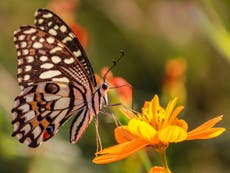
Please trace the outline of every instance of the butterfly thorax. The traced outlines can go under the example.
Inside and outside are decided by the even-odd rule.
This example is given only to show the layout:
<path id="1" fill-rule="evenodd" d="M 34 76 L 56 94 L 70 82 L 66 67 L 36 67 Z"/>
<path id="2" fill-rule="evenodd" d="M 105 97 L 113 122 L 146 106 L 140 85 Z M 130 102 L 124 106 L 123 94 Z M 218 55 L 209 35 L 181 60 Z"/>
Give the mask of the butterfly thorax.
<path id="1" fill-rule="evenodd" d="M 89 110 L 91 110 L 91 115 L 96 115 L 100 112 L 104 105 L 108 105 L 108 95 L 107 97 L 108 88 L 109 88 L 107 83 L 105 82 L 102 83 L 102 84 L 97 87 L 93 94 L 94 95 L 89 95 L 90 98 L 91 96 L 91 102 L 88 103 Z"/>

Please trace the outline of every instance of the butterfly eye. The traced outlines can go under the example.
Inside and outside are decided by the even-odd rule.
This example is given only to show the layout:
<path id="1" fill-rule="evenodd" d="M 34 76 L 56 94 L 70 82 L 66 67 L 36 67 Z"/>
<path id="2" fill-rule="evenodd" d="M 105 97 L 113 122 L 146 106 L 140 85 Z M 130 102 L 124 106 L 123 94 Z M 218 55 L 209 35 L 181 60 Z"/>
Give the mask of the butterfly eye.
<path id="1" fill-rule="evenodd" d="M 101 87 L 102 87 L 103 90 L 107 90 L 108 88 L 108 84 L 104 82 Z"/>
<path id="2" fill-rule="evenodd" d="M 56 94 L 59 90 L 60 89 L 58 85 L 54 83 L 47 83 L 45 87 L 45 91 L 48 93 L 52 94 Z"/>

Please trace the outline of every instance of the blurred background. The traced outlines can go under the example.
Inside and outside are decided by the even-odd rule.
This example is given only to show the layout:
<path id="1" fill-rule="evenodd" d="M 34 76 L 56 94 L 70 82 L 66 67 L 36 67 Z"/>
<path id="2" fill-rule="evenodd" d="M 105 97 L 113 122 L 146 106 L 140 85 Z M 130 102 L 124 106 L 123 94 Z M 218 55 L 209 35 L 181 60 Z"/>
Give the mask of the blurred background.
<path id="1" fill-rule="evenodd" d="M 148 171 L 143 165 L 143 158 L 138 153 L 122 161 L 106 165 L 96 165 L 91 162 L 96 150 L 95 130 L 94 123 L 91 124 L 86 133 L 77 145 L 70 145 L 69 140 L 69 123 L 62 127 L 57 135 L 36 149 L 30 149 L 26 146 L 18 142 L 16 138 L 11 137 L 12 130 L 11 121 L 11 110 L 14 98 L 19 92 L 16 76 L 17 70 L 17 58 L 13 40 L 13 31 L 17 30 L 20 25 L 33 25 L 35 11 L 39 8 L 48 8 L 59 14 L 71 27 L 78 36 L 87 53 L 95 72 L 100 75 L 103 67 L 111 65 L 113 59 L 119 57 L 119 50 L 125 50 L 125 56 L 113 70 L 113 77 L 121 77 L 132 85 L 132 94 L 121 100 L 139 112 L 145 100 L 150 100 L 154 94 L 158 94 L 164 106 L 170 98 L 178 96 L 181 104 L 185 105 L 185 109 L 180 117 L 189 122 L 189 129 L 192 129 L 203 122 L 217 115 L 224 114 L 224 119 L 219 125 L 228 129 L 230 122 L 230 84 L 229 80 L 230 70 L 230 0 L 219 1 L 211 0 L 180 0 L 175 1 L 161 0 L 83 0 L 45 0 L 35 1 L 1 0 L 0 5 L 0 172 L 41 173 L 53 172 L 58 173 L 67 173 L 80 172 L 84 173 L 97 172 L 143 173 Z M 202 141 L 189 141 L 170 146 L 168 152 L 170 168 L 174 173 L 225 173 L 230 172 L 230 151 L 228 147 L 230 143 L 229 131 L 226 131 L 223 135 L 214 139 Z M 107 115 L 100 115 L 100 133 L 104 147 L 114 144 L 113 131 L 115 125 L 111 117 Z M 147 152 L 150 158 L 151 165 L 158 165 L 159 157 L 150 148 Z M 111 94 L 110 102 L 118 102 L 123 95 Z"/>

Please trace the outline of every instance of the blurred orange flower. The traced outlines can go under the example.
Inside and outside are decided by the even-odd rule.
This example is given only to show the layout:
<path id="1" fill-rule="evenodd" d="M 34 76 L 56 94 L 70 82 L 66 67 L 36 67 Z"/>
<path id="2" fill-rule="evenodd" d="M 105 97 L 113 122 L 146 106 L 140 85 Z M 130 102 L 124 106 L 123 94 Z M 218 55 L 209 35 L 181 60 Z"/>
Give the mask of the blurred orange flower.
<path id="1" fill-rule="evenodd" d="M 128 82 L 128 81 L 121 77 L 113 76 L 112 72 L 111 71 L 107 74 L 106 78 L 106 82 L 108 82 L 111 87 L 115 89 L 118 95 L 118 96 L 122 103 L 127 104 L 125 105 L 130 106 L 132 101 L 132 90 L 131 86 Z M 107 72 L 109 68 L 107 67 L 103 67 L 101 71 L 101 76 L 104 76 L 106 72 Z M 103 79 L 96 75 L 97 83 L 100 83 Z"/>
<path id="2" fill-rule="evenodd" d="M 225 130 L 225 128 L 217 127 L 213 127 L 221 120 L 223 116 L 218 116 L 204 123 L 198 127 L 193 130 L 188 132 L 188 125 L 186 121 L 182 119 L 177 118 L 179 114 L 183 109 L 183 106 L 176 107 L 177 97 L 169 102 L 165 109 L 159 105 L 159 99 L 156 94 L 151 101 L 145 102 L 142 109 L 142 113 L 135 116 L 131 111 L 127 111 L 128 116 L 127 117 L 131 118 L 126 126 L 121 126 L 116 128 L 114 132 L 115 134 L 115 138 L 118 144 L 104 149 L 96 153 L 96 156 L 93 160 L 94 163 L 99 164 L 104 164 L 116 161 L 123 159 L 127 157 L 133 153 L 142 149 L 148 146 L 152 146 L 157 152 L 162 153 L 167 149 L 169 143 L 174 143 L 181 142 L 186 140 L 207 139 L 213 138 L 218 136 L 222 134 Z"/>
<path id="3" fill-rule="evenodd" d="M 168 170 L 168 171 L 163 167 L 161 167 L 155 166 L 151 168 L 148 173 L 170 173 L 172 172 Z"/>
<path id="4" fill-rule="evenodd" d="M 185 104 L 187 95 L 186 90 L 185 83 L 186 71 L 187 67 L 186 62 L 184 58 L 178 57 L 179 58 L 174 58 L 167 61 L 165 66 L 165 70 L 163 80 L 163 84 L 162 89 L 163 97 L 165 97 L 167 101 L 176 96 L 180 98 L 180 102 Z"/>
<path id="5" fill-rule="evenodd" d="M 77 37 L 84 49 L 85 48 L 88 46 L 89 40 L 89 35 L 85 28 L 84 28 L 77 23 L 75 17 L 75 12 L 76 12 L 79 5 L 79 1 L 77 0 L 67 0 L 69 1 L 63 0 L 52 0 L 49 4 L 48 6 L 49 8 L 50 9 L 59 15 L 70 27 L 74 33 Z"/>

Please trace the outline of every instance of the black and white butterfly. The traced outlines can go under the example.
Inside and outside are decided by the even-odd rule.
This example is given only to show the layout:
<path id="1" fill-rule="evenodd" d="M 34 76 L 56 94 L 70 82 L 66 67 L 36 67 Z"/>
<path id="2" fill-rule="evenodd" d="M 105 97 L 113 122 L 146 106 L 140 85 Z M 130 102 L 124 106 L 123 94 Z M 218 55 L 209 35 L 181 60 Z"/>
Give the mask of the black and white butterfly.
<path id="1" fill-rule="evenodd" d="M 63 125 L 73 114 L 77 113 L 72 123 L 70 131 L 70 139 L 71 143 L 76 143 L 83 134 L 91 121 L 100 111 L 104 105 L 108 104 L 107 96 L 108 86 L 105 81 L 101 85 L 97 86 L 93 70 L 87 57 L 79 41 L 75 35 L 62 19 L 52 12 L 46 9 L 39 9 L 35 14 L 35 26 L 21 26 L 19 30 L 15 31 L 14 36 L 14 40 L 18 58 L 18 67 L 17 78 L 22 91 L 15 99 L 15 105 L 12 110 L 13 116 L 12 125 L 13 123 L 13 131 L 12 136 L 16 136 L 20 142 L 27 144 L 30 147 L 37 147 L 40 143 L 49 139 L 58 132 L 59 127 Z"/>

